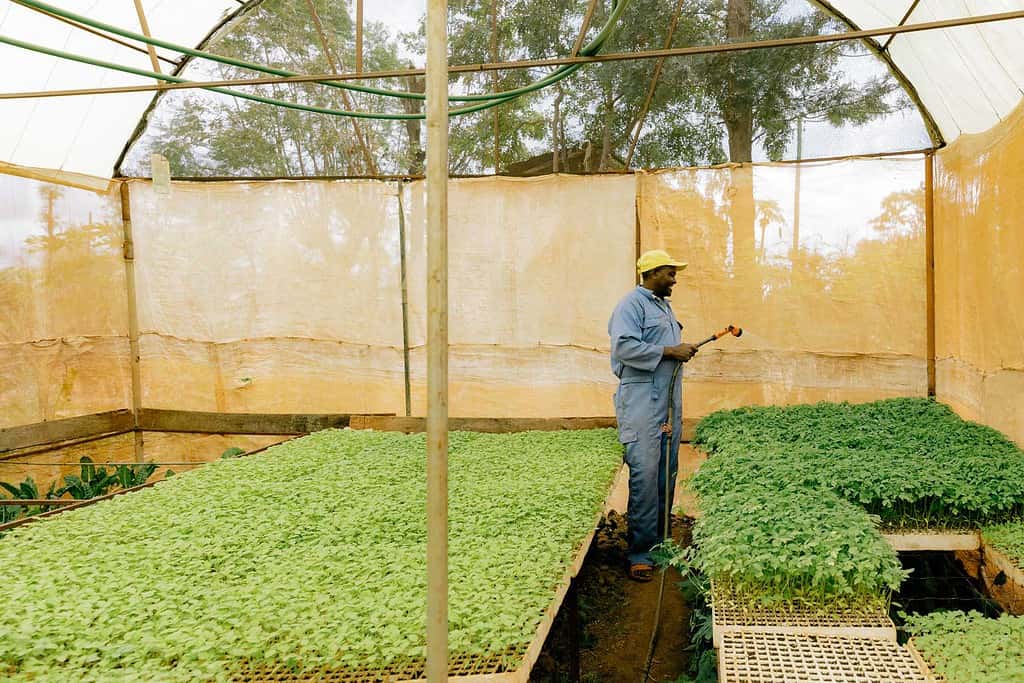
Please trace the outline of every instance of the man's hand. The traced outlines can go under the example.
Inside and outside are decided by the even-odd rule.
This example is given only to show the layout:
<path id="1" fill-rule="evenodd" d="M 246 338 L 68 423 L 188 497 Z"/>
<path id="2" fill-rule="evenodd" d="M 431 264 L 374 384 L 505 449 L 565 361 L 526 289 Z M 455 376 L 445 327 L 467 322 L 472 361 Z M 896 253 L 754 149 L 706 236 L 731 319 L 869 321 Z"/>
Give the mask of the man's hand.
<path id="1" fill-rule="evenodd" d="M 697 345 L 689 344 L 684 342 L 676 346 L 665 346 L 663 354 L 664 357 L 676 360 L 684 363 L 689 361 L 698 351 Z"/>

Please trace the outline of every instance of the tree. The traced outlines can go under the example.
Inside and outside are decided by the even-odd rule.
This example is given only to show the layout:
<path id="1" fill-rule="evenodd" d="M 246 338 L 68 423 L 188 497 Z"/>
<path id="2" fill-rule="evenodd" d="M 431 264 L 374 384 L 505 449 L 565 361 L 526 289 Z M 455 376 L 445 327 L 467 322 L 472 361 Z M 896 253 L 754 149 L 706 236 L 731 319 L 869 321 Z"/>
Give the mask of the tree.
<path id="1" fill-rule="evenodd" d="M 592 146 L 596 169 L 608 169 L 625 158 L 636 129 L 642 128 L 634 159 L 637 166 L 658 167 L 751 161 L 758 152 L 774 160 L 784 156 L 798 120 L 858 125 L 910 105 L 896 81 L 888 75 L 857 80 L 844 67 L 844 56 L 871 56 L 857 43 L 837 43 L 665 59 L 648 111 L 643 107 L 653 80 L 654 59 L 588 64 L 554 87 L 525 95 L 490 110 L 451 119 L 450 171 L 479 174 L 543 152 Z M 369 165 L 362 157 L 352 121 L 224 98 L 196 94 L 167 99 L 174 111 L 138 151 L 163 151 L 177 174 L 313 175 L 366 172 Z M 645 0 L 633 0 L 602 51 L 636 51 L 663 47 L 677 7 L 681 8 L 670 44 L 676 46 L 814 35 L 841 28 L 838 21 L 808 3 L 803 8 L 793 0 Z M 451 63 L 474 63 L 547 57 L 572 53 L 589 0 L 451 0 L 449 23 Z M 345 3 L 315 0 L 331 48 L 326 52 L 304 1 L 266 0 L 227 31 L 213 46 L 220 53 L 307 73 L 329 71 L 332 54 L 342 64 L 353 64 L 354 30 Z M 422 171 L 421 123 L 363 123 L 365 140 L 380 171 Z M 452 92 L 477 94 L 523 87 L 551 71 L 512 69 L 498 72 L 453 75 Z M 340 91 L 315 85 L 259 87 L 265 95 L 343 109 Z M 366 25 L 367 69 L 398 68 L 398 48 L 381 25 Z M 365 110 L 422 112 L 422 102 L 360 95 L 355 101 Z M 586 36 L 590 41 L 608 20 L 612 3 L 599 0 Z M 424 53 L 424 26 L 416 33 L 399 36 L 406 47 Z M 211 77 L 247 76 L 240 69 L 217 65 Z M 391 87 L 421 92 L 422 81 L 390 82 Z"/>
<path id="2" fill-rule="evenodd" d="M 157 151 L 168 158 L 174 175 L 239 175 L 278 176 L 368 174 L 380 170 L 396 170 L 393 164 L 417 153 L 404 147 L 400 126 L 288 109 L 220 95 L 195 92 L 181 96 L 165 97 L 149 133 L 136 146 L 126 165 L 144 168 L 147 153 Z M 328 73 L 354 63 L 355 39 L 354 24 L 344 3 L 315 0 L 315 19 L 305 1 L 267 0 L 237 21 L 206 48 L 209 52 L 302 73 Z M 365 95 L 356 96 L 335 88 L 303 84 L 256 86 L 250 91 L 269 97 L 328 108 L 403 111 L 401 102 Z M 365 28 L 365 70 L 400 69 L 397 46 L 381 25 L 370 23 Z M 252 72 L 214 62 L 209 76 L 215 79 L 253 77 Z M 322 36 L 316 21 L 324 28 Z"/>

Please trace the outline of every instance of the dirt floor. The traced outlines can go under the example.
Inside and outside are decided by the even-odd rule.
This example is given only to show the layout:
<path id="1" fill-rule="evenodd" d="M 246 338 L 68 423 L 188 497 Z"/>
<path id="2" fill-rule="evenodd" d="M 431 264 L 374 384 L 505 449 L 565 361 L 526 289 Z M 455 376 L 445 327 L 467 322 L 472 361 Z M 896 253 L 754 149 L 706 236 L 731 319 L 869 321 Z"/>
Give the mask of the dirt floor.
<path id="1" fill-rule="evenodd" d="M 627 579 L 627 520 L 621 513 L 612 510 L 602 521 L 576 583 L 579 610 L 580 680 L 585 683 L 642 683 L 659 594 L 659 576 L 649 583 L 638 583 Z M 681 577 L 675 569 L 668 569 L 666 575 L 659 636 L 652 663 L 650 681 L 663 682 L 680 680 L 688 668 L 689 611 L 679 588 Z M 569 602 L 559 614 L 531 677 L 534 683 L 571 683 L 570 662 L 572 657 L 570 643 Z M 704 457 L 685 444 L 680 451 L 680 479 L 692 473 Z M 681 546 L 689 545 L 692 517 L 676 517 L 673 526 L 673 537 Z M 685 514 L 692 514 L 692 498 L 676 494 L 677 508 Z M 614 507 L 625 508 L 624 500 Z"/>

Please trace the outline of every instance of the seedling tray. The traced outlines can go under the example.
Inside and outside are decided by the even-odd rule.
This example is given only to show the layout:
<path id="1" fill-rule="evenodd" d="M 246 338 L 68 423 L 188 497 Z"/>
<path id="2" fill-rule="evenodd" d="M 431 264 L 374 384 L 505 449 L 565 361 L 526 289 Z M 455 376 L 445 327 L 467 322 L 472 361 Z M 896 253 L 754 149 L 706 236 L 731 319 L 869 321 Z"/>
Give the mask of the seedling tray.
<path id="1" fill-rule="evenodd" d="M 866 638 L 850 638 L 830 636 L 810 636 L 738 631 L 724 634 L 719 655 L 719 683 L 934 683 L 938 680 L 931 674 L 920 656 L 910 647 L 903 647 L 890 640 Z"/>
<path id="2" fill-rule="evenodd" d="M 796 603 L 780 603 L 772 605 L 753 605 L 739 600 L 727 589 L 712 582 L 713 641 L 716 648 L 721 648 L 724 636 L 729 633 L 757 633 L 795 635 L 841 636 L 852 638 L 881 639 L 895 642 L 897 638 L 895 625 L 881 605 L 867 605 L 862 607 L 840 606 L 832 607 L 827 610 L 806 607 Z"/>

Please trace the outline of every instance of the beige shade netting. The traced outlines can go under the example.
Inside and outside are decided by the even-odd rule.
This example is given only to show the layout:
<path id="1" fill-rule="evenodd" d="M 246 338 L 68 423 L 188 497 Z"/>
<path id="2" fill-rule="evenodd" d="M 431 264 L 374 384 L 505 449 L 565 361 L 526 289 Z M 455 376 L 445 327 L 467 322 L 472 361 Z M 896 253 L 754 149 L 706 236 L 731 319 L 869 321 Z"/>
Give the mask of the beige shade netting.
<path id="1" fill-rule="evenodd" d="M 1024 104 L 1006 120 L 987 133 L 963 137 L 936 155 L 935 204 L 937 398 L 954 406 L 963 416 L 989 424 L 1024 445 L 1024 246 L 1024 161 Z"/>
<path id="2" fill-rule="evenodd" d="M 9 175 L 0 175 L 0 292 L 0 428 L 131 407 L 125 267 L 122 252 L 122 226 L 119 193 L 97 193 Z"/>

